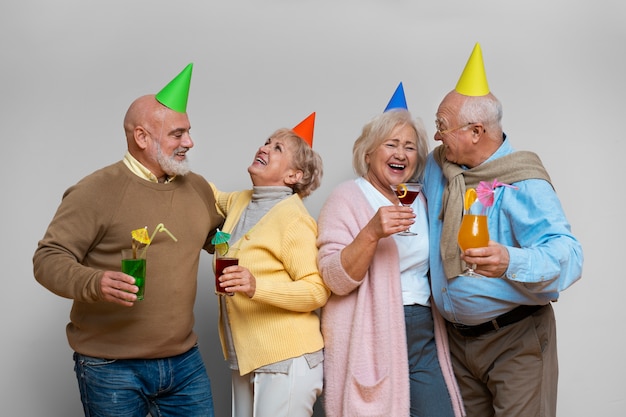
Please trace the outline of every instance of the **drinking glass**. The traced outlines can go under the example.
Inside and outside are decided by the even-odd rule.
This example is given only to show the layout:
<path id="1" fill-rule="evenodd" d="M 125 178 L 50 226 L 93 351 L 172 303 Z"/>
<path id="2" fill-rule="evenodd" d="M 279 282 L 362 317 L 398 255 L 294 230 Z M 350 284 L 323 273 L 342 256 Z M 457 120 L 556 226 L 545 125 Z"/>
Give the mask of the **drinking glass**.
<path id="1" fill-rule="evenodd" d="M 144 250 L 122 249 L 121 271 L 135 278 L 135 284 L 138 288 L 136 295 L 138 300 L 144 300 L 146 271 L 146 251 Z"/>
<path id="2" fill-rule="evenodd" d="M 411 182 L 407 182 L 391 186 L 392 190 L 395 192 L 400 202 L 404 206 L 410 206 L 415 200 L 421 191 L 422 187 L 422 183 Z M 396 233 L 399 235 L 406 236 L 414 236 L 418 234 L 411 231 L 410 227 L 404 231 Z"/>
<path id="3" fill-rule="evenodd" d="M 234 248 L 230 247 L 225 253 L 221 253 L 218 251 L 215 252 L 216 255 L 215 260 L 215 293 L 218 295 L 234 295 L 234 293 L 227 293 L 224 288 L 220 286 L 219 278 L 223 275 L 223 270 L 227 267 L 239 264 L 238 253 L 238 248 Z"/>
<path id="4" fill-rule="evenodd" d="M 463 216 L 458 235 L 458 244 L 462 251 L 471 248 L 484 247 L 488 245 L 489 239 L 489 235 L 487 223 L 487 216 L 482 214 L 477 214 L 465 213 Z M 476 273 L 473 269 L 471 265 L 466 264 L 466 268 L 463 273 L 463 275 L 475 277 L 480 277 L 481 275 Z"/>

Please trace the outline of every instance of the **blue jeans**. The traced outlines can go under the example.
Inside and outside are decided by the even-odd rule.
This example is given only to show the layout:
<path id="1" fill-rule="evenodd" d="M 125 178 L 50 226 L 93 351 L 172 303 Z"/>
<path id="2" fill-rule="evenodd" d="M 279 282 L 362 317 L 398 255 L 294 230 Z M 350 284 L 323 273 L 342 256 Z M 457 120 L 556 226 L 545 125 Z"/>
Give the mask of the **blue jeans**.
<path id="1" fill-rule="evenodd" d="M 430 307 L 418 305 L 404 305 L 408 351 L 410 386 L 410 417 L 453 417 L 454 413 L 452 408 L 450 396 L 443 376 L 437 355 L 434 334 L 434 324 Z"/>
<path id="2" fill-rule="evenodd" d="M 115 360 L 96 358 L 74 353 L 75 369 L 84 410 L 85 417 L 145 417 L 149 414 L 154 417 L 176 416 L 215 417 L 210 382 L 198 347 L 195 346 L 186 353 L 172 357 L 160 359 L 135 359 Z"/>

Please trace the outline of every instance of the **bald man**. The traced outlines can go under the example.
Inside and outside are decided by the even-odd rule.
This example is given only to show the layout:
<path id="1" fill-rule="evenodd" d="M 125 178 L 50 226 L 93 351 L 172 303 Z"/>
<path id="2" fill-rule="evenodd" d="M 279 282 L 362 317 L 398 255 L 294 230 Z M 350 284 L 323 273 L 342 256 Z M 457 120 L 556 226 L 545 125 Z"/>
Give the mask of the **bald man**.
<path id="1" fill-rule="evenodd" d="M 68 189 L 33 257 L 35 279 L 52 292 L 74 301 L 66 331 L 69 343 L 74 352 L 75 367 L 85 415 L 110 416 L 214 416 L 213 403 L 209 379 L 197 345 L 198 339 L 193 329 L 198 267 L 201 249 L 213 252 L 210 240 L 224 219 L 216 212 L 214 196 L 207 181 L 188 168 L 187 153 L 194 145 L 190 135 L 190 125 L 187 113 L 173 110 L 160 103 L 153 94 L 135 100 L 128 109 L 124 122 L 128 151 L 122 160 L 94 172 Z M 131 246 L 131 231 L 147 226 L 150 235 L 162 223 L 177 240 L 173 240 L 165 233 L 156 233 L 147 250 L 147 268 L 144 300 L 137 300 L 134 277 L 120 272 L 121 250 Z"/>

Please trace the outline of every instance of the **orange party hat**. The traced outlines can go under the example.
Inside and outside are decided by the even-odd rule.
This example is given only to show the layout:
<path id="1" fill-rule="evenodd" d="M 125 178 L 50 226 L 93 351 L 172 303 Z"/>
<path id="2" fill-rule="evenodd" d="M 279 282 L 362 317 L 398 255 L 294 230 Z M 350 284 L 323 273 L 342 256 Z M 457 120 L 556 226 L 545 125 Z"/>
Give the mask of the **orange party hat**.
<path id="1" fill-rule="evenodd" d="M 316 114 L 317 113 L 313 112 L 297 125 L 292 129 L 297 135 L 301 138 L 312 148 L 313 138 L 315 119 Z"/>

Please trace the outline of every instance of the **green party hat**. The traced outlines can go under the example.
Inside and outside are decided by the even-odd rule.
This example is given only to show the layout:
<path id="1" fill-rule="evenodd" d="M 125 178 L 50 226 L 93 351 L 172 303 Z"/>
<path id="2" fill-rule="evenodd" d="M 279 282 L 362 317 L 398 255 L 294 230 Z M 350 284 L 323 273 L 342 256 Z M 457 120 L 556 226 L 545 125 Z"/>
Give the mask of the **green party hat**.
<path id="1" fill-rule="evenodd" d="M 191 77 L 193 67 L 193 63 L 190 63 L 171 81 L 156 95 L 156 99 L 165 106 L 175 111 L 182 113 L 186 113 L 187 104 Z"/>

